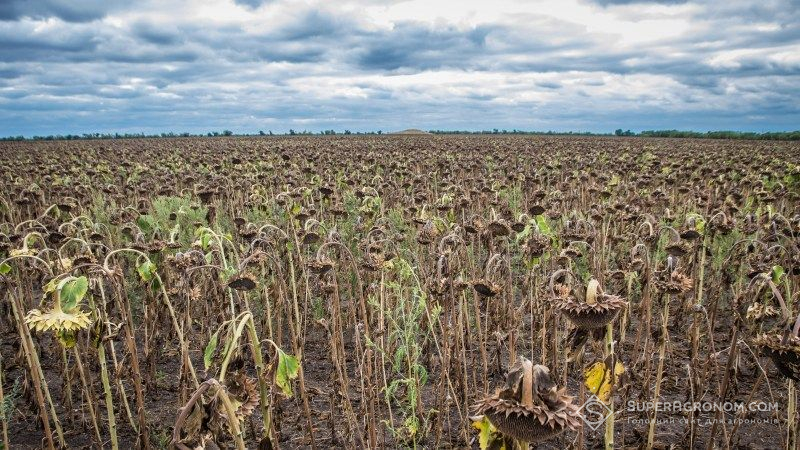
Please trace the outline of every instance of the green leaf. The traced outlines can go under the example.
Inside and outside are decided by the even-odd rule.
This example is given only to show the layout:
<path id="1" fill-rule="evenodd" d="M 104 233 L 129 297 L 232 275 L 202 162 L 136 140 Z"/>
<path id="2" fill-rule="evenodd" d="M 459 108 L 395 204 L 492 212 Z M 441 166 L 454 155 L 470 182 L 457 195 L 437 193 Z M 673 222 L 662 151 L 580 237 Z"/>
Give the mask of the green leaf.
<path id="1" fill-rule="evenodd" d="M 542 215 L 538 215 L 536 218 L 536 222 L 538 226 L 539 230 L 543 235 L 550 236 L 553 234 L 549 225 L 546 218 Z"/>
<path id="2" fill-rule="evenodd" d="M 8 263 L 3 263 L 1 264 L 0 265 L 0 275 L 5 275 L 11 272 L 12 268 Z"/>
<path id="3" fill-rule="evenodd" d="M 516 235 L 515 242 L 519 243 L 520 242 L 524 241 L 532 232 L 532 225 L 529 221 L 521 232 Z"/>
<path id="4" fill-rule="evenodd" d="M 149 260 L 146 260 L 141 264 L 137 266 L 137 270 L 140 276 L 143 281 L 148 282 L 153 279 L 156 272 L 156 265 Z"/>
<path id="5" fill-rule="evenodd" d="M 291 397 L 293 394 L 291 387 L 291 380 L 297 378 L 299 371 L 299 362 L 295 356 L 286 353 L 280 349 L 277 349 L 278 357 L 278 366 L 275 375 L 275 382 L 287 397 Z"/>
<path id="6" fill-rule="evenodd" d="M 77 341 L 76 335 L 74 331 L 70 330 L 57 331 L 56 336 L 59 342 L 63 345 L 65 349 L 70 349 L 74 347 Z"/>
<path id="7" fill-rule="evenodd" d="M 157 294 L 161 289 L 161 285 L 159 281 L 159 279 L 154 277 L 151 281 L 150 284 L 150 288 L 152 293 Z M 153 273 L 155 274 L 155 269 L 153 269 Z"/>
<path id="8" fill-rule="evenodd" d="M 223 283 L 227 283 L 237 272 L 238 271 L 234 268 L 225 268 L 225 269 L 219 272 L 219 275 L 220 279 Z"/>
<path id="9" fill-rule="evenodd" d="M 784 275 L 785 275 L 785 271 L 783 267 L 779 265 L 774 265 L 772 268 L 772 279 L 773 283 L 778 284 L 781 280 Z"/>
<path id="10" fill-rule="evenodd" d="M 79 277 L 79 278 L 68 281 L 61 286 L 60 295 L 60 300 L 61 308 L 66 312 L 71 312 L 83 298 L 88 290 L 88 279 L 84 276 Z"/>
<path id="11" fill-rule="evenodd" d="M 406 356 L 406 348 L 402 346 L 398 346 L 397 350 L 395 351 L 394 360 L 394 364 L 393 369 L 397 370 L 401 369 L 404 365 L 404 360 Z"/>
<path id="12" fill-rule="evenodd" d="M 203 233 L 200 237 L 201 246 L 204 251 L 208 249 L 210 242 L 212 237 L 210 233 Z"/>
<path id="13" fill-rule="evenodd" d="M 208 371 L 211 365 L 213 355 L 218 345 L 218 340 L 219 330 L 212 335 L 210 340 L 204 350 L 204 362 L 205 370 Z"/>
<path id="14" fill-rule="evenodd" d="M 148 215 L 140 215 L 136 220 L 137 225 L 144 234 L 150 234 L 153 230 L 153 220 L 152 216 Z"/>
<path id="15" fill-rule="evenodd" d="M 417 364 L 414 368 L 415 371 L 420 384 L 424 386 L 427 382 L 429 375 L 427 369 L 422 365 Z"/>

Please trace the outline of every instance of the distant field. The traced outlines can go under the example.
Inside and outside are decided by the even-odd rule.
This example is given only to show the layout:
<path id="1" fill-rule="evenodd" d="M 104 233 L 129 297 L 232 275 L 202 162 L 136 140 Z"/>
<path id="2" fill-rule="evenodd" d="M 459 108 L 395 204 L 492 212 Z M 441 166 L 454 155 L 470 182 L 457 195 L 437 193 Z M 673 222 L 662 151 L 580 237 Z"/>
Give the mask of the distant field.
<path id="1" fill-rule="evenodd" d="M 729 448 L 782 448 L 797 433 L 796 390 L 800 352 L 800 142 L 526 136 L 442 136 L 409 129 L 389 136 L 146 139 L 0 142 L 0 413 L 11 448 L 147 448 L 428 448 L 480 448 L 479 429 L 500 448 L 504 438 L 554 434 L 535 448 L 596 448 L 612 437 L 616 448 Z M 684 406 L 654 412 L 641 405 L 651 402 L 769 404 L 753 411 L 688 411 Z M 595 392 L 599 398 L 594 407 L 614 409 L 615 415 L 595 427 L 590 409 L 581 407 Z"/>

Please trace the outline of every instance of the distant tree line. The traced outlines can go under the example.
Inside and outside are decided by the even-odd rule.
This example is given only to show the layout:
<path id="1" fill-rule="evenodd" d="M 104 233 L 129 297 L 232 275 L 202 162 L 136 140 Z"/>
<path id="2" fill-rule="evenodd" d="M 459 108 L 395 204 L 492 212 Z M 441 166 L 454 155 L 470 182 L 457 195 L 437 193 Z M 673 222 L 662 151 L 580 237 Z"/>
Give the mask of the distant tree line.
<path id="1" fill-rule="evenodd" d="M 800 130 L 795 131 L 777 132 L 766 132 L 762 133 L 752 132 L 726 131 L 717 131 L 701 132 L 673 130 L 647 130 L 636 134 L 637 136 L 648 137 L 687 138 L 729 139 L 771 140 L 800 140 Z"/>
<path id="2" fill-rule="evenodd" d="M 636 133 L 630 130 L 617 129 L 612 133 L 599 133 L 579 131 L 562 132 L 558 131 L 527 131 L 514 129 L 510 130 L 496 129 L 473 131 L 467 130 L 429 130 L 430 134 L 447 135 L 456 134 L 479 135 L 537 135 L 556 136 L 560 135 L 575 136 L 617 136 L 679 138 L 736 139 L 769 140 L 800 140 L 800 130 L 781 132 L 768 132 L 712 131 L 706 132 L 671 130 L 647 130 Z M 0 137 L 0 141 L 14 141 L 31 140 L 42 141 L 67 140 L 112 139 L 163 138 L 192 137 L 273 136 L 351 135 L 380 135 L 384 134 L 381 130 L 362 132 L 353 132 L 349 130 L 338 132 L 332 129 L 315 132 L 306 130 L 300 131 L 291 129 L 285 133 L 278 133 L 259 131 L 255 134 L 236 134 L 229 130 L 217 131 L 195 134 L 186 132 L 180 133 L 171 132 L 154 134 L 138 133 L 90 133 L 41 136 L 37 135 L 29 137 L 20 135 L 16 136 Z"/>
<path id="3" fill-rule="evenodd" d="M 499 129 L 495 128 L 490 130 L 471 131 L 465 130 L 429 130 L 429 133 L 434 134 L 478 134 L 482 135 L 486 134 L 495 135 L 564 135 L 593 136 L 610 136 L 612 133 L 597 133 L 581 131 L 570 131 L 566 132 L 550 131 L 529 131 L 513 129 L 514 130 Z"/>
<path id="4" fill-rule="evenodd" d="M 800 140 L 800 131 L 772 132 L 759 133 L 755 132 L 723 131 L 712 131 L 706 132 L 671 130 L 647 130 L 636 133 L 630 130 L 617 129 L 613 133 L 602 133 L 578 131 L 561 132 L 557 131 L 543 131 L 505 130 L 493 129 L 491 130 L 472 131 L 460 130 L 428 130 L 433 134 L 479 134 L 504 135 L 508 134 L 517 135 L 566 135 L 589 136 L 608 136 L 631 137 L 649 137 L 682 138 L 732 139 L 771 140 Z"/>
<path id="5" fill-rule="evenodd" d="M 28 140 L 43 141 L 66 140 L 122 139 L 157 138 L 200 137 L 223 137 L 238 136 L 242 137 L 263 136 L 302 136 L 325 135 L 335 135 L 339 134 L 348 135 L 382 135 L 383 131 L 354 132 L 347 130 L 340 132 L 331 129 L 315 132 L 305 130 L 299 131 L 292 129 L 285 133 L 274 133 L 271 131 L 265 132 L 262 130 L 254 134 L 236 134 L 229 130 L 207 132 L 195 134 L 186 132 L 180 133 L 173 132 L 152 134 L 140 133 L 104 133 L 62 134 L 42 136 L 36 135 L 28 137 L 22 135 L 14 136 L 0 137 L 0 141 L 19 141 Z"/>
<path id="6" fill-rule="evenodd" d="M 226 130 L 222 132 L 210 132 L 206 134 L 178 133 L 172 132 L 155 134 L 137 133 L 94 133 L 55 135 L 40 136 L 36 135 L 30 137 L 26 137 L 21 135 L 4 137 L 0 138 L 0 140 L 5 141 L 34 140 L 44 140 L 48 141 L 55 140 L 80 140 L 103 139 L 124 139 L 147 138 L 164 138 L 214 136 L 232 136 L 233 132 Z"/>

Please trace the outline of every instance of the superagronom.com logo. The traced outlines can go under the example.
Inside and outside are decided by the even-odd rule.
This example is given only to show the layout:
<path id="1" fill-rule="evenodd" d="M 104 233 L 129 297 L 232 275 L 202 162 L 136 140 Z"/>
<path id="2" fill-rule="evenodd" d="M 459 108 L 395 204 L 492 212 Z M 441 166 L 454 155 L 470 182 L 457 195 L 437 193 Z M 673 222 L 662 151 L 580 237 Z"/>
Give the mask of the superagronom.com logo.
<path id="1" fill-rule="evenodd" d="M 613 411 L 601 400 L 595 395 L 591 395 L 581 407 L 579 410 L 582 415 L 583 422 L 593 430 L 597 430 L 609 417 L 613 416 Z"/>
<path id="2" fill-rule="evenodd" d="M 740 417 L 735 419 L 725 418 L 719 420 L 726 423 L 775 423 L 776 419 L 768 418 L 754 418 L 746 419 L 741 417 L 747 413 L 773 413 L 778 410 L 778 403 L 757 401 L 748 403 L 732 402 L 638 402 L 632 400 L 627 402 L 625 410 L 626 414 L 641 413 L 647 413 L 651 418 L 637 419 L 629 419 L 629 423 L 648 423 L 652 418 L 653 413 L 685 413 L 692 412 L 696 414 L 694 421 L 707 424 L 712 423 L 718 419 L 704 419 L 700 416 L 712 413 L 721 412 L 727 415 L 736 415 Z M 611 408 L 596 396 L 592 394 L 579 409 L 584 423 L 593 430 L 599 429 L 614 413 Z M 672 417 L 667 417 L 655 421 L 659 423 L 688 423 L 689 419 L 685 417 L 678 418 Z"/>

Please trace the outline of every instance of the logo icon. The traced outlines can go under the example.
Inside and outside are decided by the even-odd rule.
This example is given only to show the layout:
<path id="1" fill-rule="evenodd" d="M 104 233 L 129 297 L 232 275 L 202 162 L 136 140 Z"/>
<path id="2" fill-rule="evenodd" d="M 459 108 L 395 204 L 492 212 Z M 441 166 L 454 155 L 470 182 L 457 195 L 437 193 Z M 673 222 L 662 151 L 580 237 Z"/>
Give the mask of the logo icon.
<path id="1" fill-rule="evenodd" d="M 582 413 L 582 418 L 585 424 L 595 431 L 602 425 L 604 424 L 607 419 L 613 415 L 613 411 L 602 401 L 595 395 L 591 395 L 581 407 L 578 411 Z"/>

